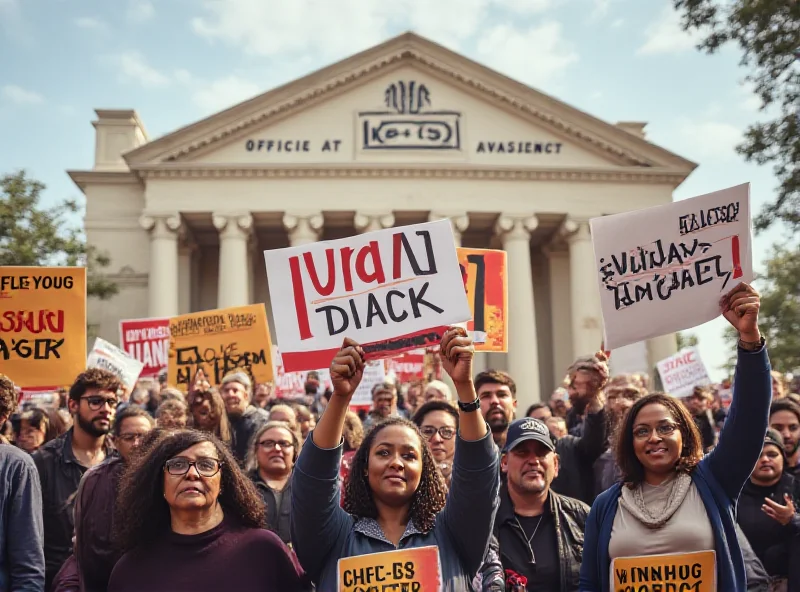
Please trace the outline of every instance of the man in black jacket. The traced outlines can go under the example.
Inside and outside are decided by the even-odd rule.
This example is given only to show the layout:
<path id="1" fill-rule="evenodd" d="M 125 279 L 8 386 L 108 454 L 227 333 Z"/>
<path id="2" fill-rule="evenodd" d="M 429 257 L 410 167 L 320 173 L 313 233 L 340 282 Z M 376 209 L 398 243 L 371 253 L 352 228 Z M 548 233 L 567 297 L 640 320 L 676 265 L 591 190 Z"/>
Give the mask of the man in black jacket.
<path id="1" fill-rule="evenodd" d="M 537 419 L 525 418 L 514 421 L 510 426 L 501 460 L 501 469 L 508 479 L 500 492 L 500 505 L 495 522 L 494 533 L 499 543 L 500 558 L 505 570 L 509 570 L 527 579 L 527 589 L 539 592 L 572 592 L 578 590 L 583 544 L 583 534 L 589 507 L 581 501 L 557 494 L 549 488 L 559 472 L 559 458 L 555 451 L 556 444 L 545 424 Z"/>

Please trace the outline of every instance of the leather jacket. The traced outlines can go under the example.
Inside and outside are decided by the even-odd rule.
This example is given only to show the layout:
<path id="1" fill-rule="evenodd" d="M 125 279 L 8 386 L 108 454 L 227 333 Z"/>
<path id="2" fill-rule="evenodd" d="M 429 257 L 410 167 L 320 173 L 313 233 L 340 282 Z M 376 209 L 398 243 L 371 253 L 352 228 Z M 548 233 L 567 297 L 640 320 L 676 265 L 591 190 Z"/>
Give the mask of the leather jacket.
<path id="1" fill-rule="evenodd" d="M 577 592 L 579 588 L 579 578 L 583 549 L 585 524 L 590 508 L 579 500 L 560 495 L 550 490 L 548 496 L 548 501 L 555 525 L 561 579 L 560 592 Z M 494 534 L 499 542 L 500 550 L 500 558 L 504 569 L 522 573 L 531 560 L 529 548 L 515 519 L 514 508 L 505 483 L 499 493 L 500 505 L 495 521 Z"/>

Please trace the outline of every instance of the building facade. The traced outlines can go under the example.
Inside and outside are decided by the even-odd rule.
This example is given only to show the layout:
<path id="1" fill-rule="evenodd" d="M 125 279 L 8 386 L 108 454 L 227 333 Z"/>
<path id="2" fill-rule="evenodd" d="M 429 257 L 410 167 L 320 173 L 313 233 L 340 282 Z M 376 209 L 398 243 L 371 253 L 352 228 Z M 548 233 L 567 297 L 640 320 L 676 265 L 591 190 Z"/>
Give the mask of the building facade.
<path id="1" fill-rule="evenodd" d="M 588 222 L 592 218 L 671 202 L 673 191 L 697 165 L 645 140 L 642 122 L 609 124 L 484 67 L 410 32 L 366 51 L 152 141 L 134 110 L 97 110 L 95 161 L 92 169 L 68 172 L 87 198 L 85 226 L 89 243 L 110 255 L 120 294 L 108 302 L 89 301 L 89 325 L 95 334 L 117 343 L 119 319 L 164 316 L 258 302 L 265 302 L 272 327 L 272 314 L 262 251 L 440 218 L 450 218 L 457 239 L 463 246 L 504 249 L 508 252 L 510 329 L 509 354 L 479 354 L 476 371 L 490 366 L 509 370 L 519 385 L 520 405 L 547 397 L 575 357 L 597 351 L 602 341 L 602 325 Z M 614 352 L 611 359 L 617 371 L 646 370 L 676 350 L 672 334 Z"/>

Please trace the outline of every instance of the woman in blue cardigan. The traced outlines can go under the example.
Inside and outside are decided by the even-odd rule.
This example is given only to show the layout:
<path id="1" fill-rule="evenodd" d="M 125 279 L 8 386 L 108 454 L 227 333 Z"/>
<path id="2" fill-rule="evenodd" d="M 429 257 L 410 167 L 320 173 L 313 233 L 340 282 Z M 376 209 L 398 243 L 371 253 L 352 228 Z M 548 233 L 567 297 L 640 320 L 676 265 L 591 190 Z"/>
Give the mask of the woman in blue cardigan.
<path id="1" fill-rule="evenodd" d="M 736 535 L 734 511 L 738 497 L 759 457 L 767 426 L 771 394 L 770 366 L 764 341 L 758 329 L 759 295 L 750 285 L 740 284 L 720 300 L 722 313 L 739 334 L 733 401 L 717 447 L 704 458 L 702 451 L 702 439 L 689 413 L 676 399 L 662 393 L 651 394 L 641 399 L 630 409 L 619 434 L 616 451 L 617 461 L 623 475 L 622 482 L 611 487 L 596 499 L 586 523 L 584 550 L 580 579 L 580 592 L 609 592 L 611 561 L 619 558 L 715 551 L 717 591 L 746 592 L 745 566 Z"/>

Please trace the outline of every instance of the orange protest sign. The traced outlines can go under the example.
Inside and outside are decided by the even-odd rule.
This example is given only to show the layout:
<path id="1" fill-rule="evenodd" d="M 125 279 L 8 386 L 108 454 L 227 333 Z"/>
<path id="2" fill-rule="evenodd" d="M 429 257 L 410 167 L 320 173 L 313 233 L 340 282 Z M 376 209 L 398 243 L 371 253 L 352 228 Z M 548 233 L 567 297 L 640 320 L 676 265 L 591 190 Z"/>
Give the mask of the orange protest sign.
<path id="1" fill-rule="evenodd" d="M 240 369 L 248 374 L 253 384 L 273 381 L 272 349 L 264 304 L 212 310 L 172 317 L 169 322 L 170 332 L 170 342 L 168 372 L 168 381 L 179 388 L 188 389 L 197 374 L 201 370 L 212 385 L 219 385 L 224 375 Z"/>
<path id="2" fill-rule="evenodd" d="M 473 336 L 476 351 L 507 352 L 508 322 L 507 260 L 505 251 L 499 250 L 477 249 L 458 247 L 457 252 L 462 274 L 466 286 L 467 294 L 473 317 L 468 323 L 467 328 Z"/>
<path id="3" fill-rule="evenodd" d="M 671 554 L 635 557 L 616 558 L 611 562 L 611 592 L 716 592 L 716 560 L 714 550 L 682 554 Z"/>
<path id="4" fill-rule="evenodd" d="M 338 562 L 338 592 L 360 592 L 368 590 L 395 590 L 399 592 L 438 592 L 442 586 L 438 547 L 430 546 L 342 558 Z"/>
<path id="5" fill-rule="evenodd" d="M 82 267 L 1 267 L 0 272 L 0 372 L 8 376 L 20 387 L 26 389 L 58 388 L 71 385 L 77 376 L 86 366 L 86 269 Z"/>

